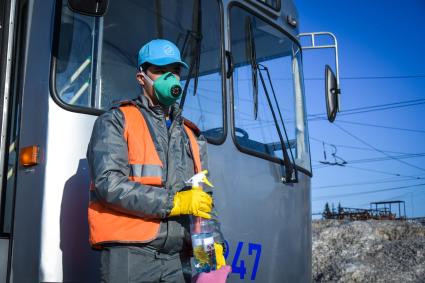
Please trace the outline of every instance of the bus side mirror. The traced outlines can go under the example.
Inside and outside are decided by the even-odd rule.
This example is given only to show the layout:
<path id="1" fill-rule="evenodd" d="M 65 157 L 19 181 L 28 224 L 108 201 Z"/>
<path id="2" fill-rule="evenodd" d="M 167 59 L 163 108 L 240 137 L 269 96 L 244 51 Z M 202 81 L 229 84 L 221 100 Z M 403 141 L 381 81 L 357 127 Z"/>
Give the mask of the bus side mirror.
<path id="1" fill-rule="evenodd" d="M 338 96 L 340 92 L 335 75 L 329 65 L 325 65 L 325 95 L 327 112 L 327 116 L 329 121 L 332 122 L 335 120 L 337 111 L 338 111 Z"/>
<path id="2" fill-rule="evenodd" d="M 335 35 L 329 32 L 312 32 L 310 33 L 302 33 L 298 35 L 299 40 L 306 37 L 310 38 L 310 44 L 304 45 L 302 47 L 303 50 L 316 49 L 333 49 L 335 53 L 335 60 L 336 76 L 328 65 L 325 66 L 325 95 L 327 111 L 327 116 L 329 121 L 333 122 L 340 107 L 339 100 L 340 89 L 339 78 L 339 71 L 338 48 L 337 40 Z M 330 44 L 326 43 L 327 44 L 320 43 L 319 44 L 320 40 L 316 40 L 316 38 L 320 39 L 322 37 L 329 37 L 334 42 Z"/>
<path id="3" fill-rule="evenodd" d="M 68 3 L 71 10 L 77 13 L 83 14 L 89 16 L 101 17 L 105 14 L 108 7 L 109 1 L 107 0 L 68 0 Z"/>

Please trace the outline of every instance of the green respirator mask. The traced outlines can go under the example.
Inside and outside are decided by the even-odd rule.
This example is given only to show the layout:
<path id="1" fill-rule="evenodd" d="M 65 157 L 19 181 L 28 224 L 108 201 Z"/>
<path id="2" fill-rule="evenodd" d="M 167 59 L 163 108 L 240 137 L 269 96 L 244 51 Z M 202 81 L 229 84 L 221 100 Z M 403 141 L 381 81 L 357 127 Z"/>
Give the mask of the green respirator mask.
<path id="1" fill-rule="evenodd" d="M 162 105 L 166 106 L 170 106 L 176 102 L 181 97 L 182 93 L 182 88 L 179 80 L 170 72 L 165 73 L 158 78 L 153 82 L 142 70 L 141 72 L 148 83 L 153 86 L 155 96 Z"/>

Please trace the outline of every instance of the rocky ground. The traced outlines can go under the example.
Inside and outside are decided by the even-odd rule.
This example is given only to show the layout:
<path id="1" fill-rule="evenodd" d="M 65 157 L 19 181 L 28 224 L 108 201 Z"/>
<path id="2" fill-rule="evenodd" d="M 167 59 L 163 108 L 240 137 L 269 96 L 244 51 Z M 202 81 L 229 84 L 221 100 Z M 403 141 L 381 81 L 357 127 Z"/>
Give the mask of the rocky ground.
<path id="1" fill-rule="evenodd" d="M 412 223 L 404 221 L 359 221 L 315 220 L 312 225 L 313 235 L 313 282 L 425 282 L 425 227 L 418 223 Z"/>

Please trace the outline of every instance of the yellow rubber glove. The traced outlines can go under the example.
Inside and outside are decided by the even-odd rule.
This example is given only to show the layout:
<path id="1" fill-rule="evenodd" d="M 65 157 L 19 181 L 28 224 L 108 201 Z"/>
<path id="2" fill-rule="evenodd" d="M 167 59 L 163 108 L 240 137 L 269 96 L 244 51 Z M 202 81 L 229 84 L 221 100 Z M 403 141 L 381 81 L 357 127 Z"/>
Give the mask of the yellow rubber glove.
<path id="1" fill-rule="evenodd" d="M 221 267 L 226 265 L 226 264 L 223 251 L 223 245 L 219 243 L 216 243 L 214 242 L 215 253 L 216 257 L 217 270 L 221 268 Z"/>
<path id="2" fill-rule="evenodd" d="M 177 192 L 174 197 L 173 201 L 174 205 L 169 215 L 170 216 L 176 216 L 184 214 L 188 215 L 189 214 L 202 217 L 207 219 L 211 218 L 210 214 L 212 207 L 212 197 L 200 189 L 192 189 L 185 191 Z"/>

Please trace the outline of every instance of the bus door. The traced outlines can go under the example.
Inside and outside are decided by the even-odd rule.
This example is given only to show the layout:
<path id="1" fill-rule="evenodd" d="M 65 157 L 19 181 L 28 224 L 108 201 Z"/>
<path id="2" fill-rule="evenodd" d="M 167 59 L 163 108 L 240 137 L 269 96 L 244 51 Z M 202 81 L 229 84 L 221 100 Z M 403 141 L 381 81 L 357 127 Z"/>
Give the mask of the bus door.
<path id="1" fill-rule="evenodd" d="M 0 261 L 0 283 L 7 282 L 10 276 L 11 249 L 13 238 L 13 215 L 16 184 L 16 174 L 18 162 L 18 145 L 21 97 L 21 76 L 18 70 L 21 65 L 23 50 L 20 46 L 19 42 L 23 39 L 23 32 L 25 28 L 21 23 L 20 19 L 24 19 L 26 14 L 23 14 L 24 9 L 19 8 L 20 2 L 12 0 L 0 0 L 0 64 L 1 68 L 0 75 L 0 107 L 1 111 L 0 120 L 1 129 L 0 150 Z"/>
<path id="2" fill-rule="evenodd" d="M 224 233 L 228 238 L 228 262 L 232 264 L 232 277 L 236 282 L 252 280 L 259 282 L 311 282 L 311 254 L 310 207 L 310 184 L 311 170 L 305 107 L 304 102 L 301 56 L 301 50 L 296 38 L 279 24 L 265 14 L 242 3 L 233 2 L 229 6 L 229 60 L 233 67 L 230 79 L 231 134 L 238 150 L 244 154 L 235 153 L 231 171 L 234 175 L 244 176 L 230 186 L 232 190 L 228 199 L 237 199 L 234 205 L 226 207 L 225 215 L 232 215 L 232 226 L 227 226 L 224 222 Z M 276 269 L 276 263 L 283 267 Z"/>
<path id="3" fill-rule="evenodd" d="M 10 1 L 0 0 L 0 67 L 1 65 L 0 78 L 1 85 L 0 94 L 0 110 L 1 108 L 0 123 L 1 135 L 0 170 L 1 181 L 0 186 L 0 283 L 6 282 L 6 278 L 9 259 L 9 235 L 5 227 L 7 217 L 5 213 L 6 194 L 4 173 L 5 155 L 4 157 L 5 149 L 5 133 L 7 129 L 7 105 L 4 107 L 8 100 L 7 90 L 8 86 L 4 82 L 8 80 L 5 70 L 10 69 L 10 65 L 7 64 L 8 44 L 8 13 L 10 9 Z"/>
<path id="4" fill-rule="evenodd" d="M 198 125 L 210 142 L 221 143 L 225 137 L 224 128 L 223 64 L 222 13 L 220 0 L 180 0 L 154 1 L 110 0 L 107 12 L 101 17 L 93 17 L 79 10 L 71 10 L 69 3 L 74 2 L 86 3 L 91 1 L 72 1 L 64 0 L 56 6 L 58 17 L 53 45 L 56 49 L 52 57 L 51 94 L 54 101 L 64 109 L 83 115 L 72 114 L 73 119 L 66 128 L 68 133 L 79 133 L 79 145 L 56 134 L 60 130 L 49 125 L 49 132 L 53 143 L 67 146 L 67 150 L 74 153 L 66 159 L 68 164 L 84 157 L 89 135 L 95 116 L 108 109 L 118 101 L 131 99 L 140 95 L 140 87 L 136 81 L 137 65 L 137 54 L 141 46 L 155 38 L 165 38 L 175 43 L 181 51 L 183 61 L 188 62 L 189 68 L 182 70 L 182 85 L 187 93 L 183 110 L 184 116 Z M 94 282 L 99 281 L 97 252 L 88 250 L 88 228 L 84 225 L 87 218 L 81 211 L 71 209 L 87 203 L 87 195 L 66 192 L 73 191 L 80 191 L 81 187 L 76 187 L 74 182 L 64 185 L 63 193 L 55 194 L 60 186 L 54 173 L 46 169 L 47 175 L 46 180 L 56 189 L 49 189 L 49 185 L 45 185 L 45 195 L 61 204 L 63 209 L 45 204 L 43 213 L 56 221 L 43 222 L 40 266 L 42 282 Z M 62 173 L 60 182 L 65 182 L 65 176 L 72 178 L 79 184 L 88 184 L 88 173 L 79 173 L 71 177 L 76 171 L 64 167 L 60 159 L 49 158 L 48 166 L 52 171 L 60 166 Z M 49 110 L 56 109 L 58 115 L 51 118 L 69 117 L 70 114 L 52 104 Z M 47 153 L 55 154 L 50 146 Z M 70 221 L 63 222 L 69 216 Z M 75 220 L 80 215 L 80 222 Z M 84 143 L 84 154 L 81 149 Z M 83 119 L 88 123 L 80 123 Z M 57 264 L 53 268 L 51 262 Z"/>

